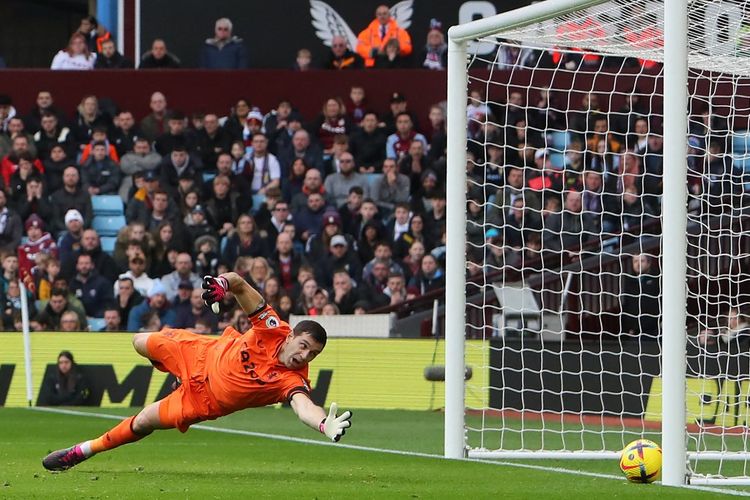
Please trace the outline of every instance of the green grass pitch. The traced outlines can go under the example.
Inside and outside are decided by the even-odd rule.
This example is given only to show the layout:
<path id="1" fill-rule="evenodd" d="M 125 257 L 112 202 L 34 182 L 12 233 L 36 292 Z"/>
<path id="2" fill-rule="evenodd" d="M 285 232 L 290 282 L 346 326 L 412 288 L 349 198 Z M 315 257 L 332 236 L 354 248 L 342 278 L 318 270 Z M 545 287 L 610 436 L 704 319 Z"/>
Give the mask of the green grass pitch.
<path id="1" fill-rule="evenodd" d="M 327 446 L 218 431 L 214 429 L 272 434 L 325 442 L 321 436 L 303 426 L 288 408 L 265 408 L 245 411 L 205 424 L 215 430 L 193 428 L 183 436 L 177 431 L 159 431 L 144 440 L 95 457 L 66 472 L 53 474 L 42 469 L 41 460 L 48 452 L 101 434 L 117 421 L 95 416 L 58 414 L 32 410 L 4 408 L 0 410 L 0 498 L 84 498 L 88 499 L 163 498 L 305 498 L 513 498 L 716 498 L 723 495 L 717 492 L 629 484 L 620 477 L 616 461 L 538 461 L 526 463 L 551 468 L 547 470 L 389 453 L 374 449 L 440 454 L 442 450 L 443 414 L 434 412 L 354 410 L 353 428 L 341 442 L 366 449 Z M 77 411 L 128 416 L 133 410 L 77 409 Z M 551 470 L 556 467 L 602 474 L 598 477 Z"/>

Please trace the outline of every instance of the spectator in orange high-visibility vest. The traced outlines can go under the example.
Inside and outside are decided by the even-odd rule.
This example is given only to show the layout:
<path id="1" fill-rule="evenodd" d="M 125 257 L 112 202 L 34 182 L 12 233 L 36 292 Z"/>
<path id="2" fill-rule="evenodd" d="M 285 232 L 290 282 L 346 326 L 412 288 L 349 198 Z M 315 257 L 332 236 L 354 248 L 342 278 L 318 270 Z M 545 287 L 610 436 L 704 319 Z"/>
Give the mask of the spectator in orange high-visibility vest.
<path id="1" fill-rule="evenodd" d="M 358 44 L 356 50 L 359 55 L 364 59 L 366 67 L 373 67 L 377 56 L 385 53 L 385 47 L 389 40 L 394 39 L 398 40 L 399 44 L 399 54 L 403 57 L 409 56 L 413 50 L 410 36 L 406 30 L 400 27 L 396 19 L 392 17 L 389 7 L 385 5 L 381 5 L 377 7 L 375 14 L 376 18 L 358 35 Z"/>

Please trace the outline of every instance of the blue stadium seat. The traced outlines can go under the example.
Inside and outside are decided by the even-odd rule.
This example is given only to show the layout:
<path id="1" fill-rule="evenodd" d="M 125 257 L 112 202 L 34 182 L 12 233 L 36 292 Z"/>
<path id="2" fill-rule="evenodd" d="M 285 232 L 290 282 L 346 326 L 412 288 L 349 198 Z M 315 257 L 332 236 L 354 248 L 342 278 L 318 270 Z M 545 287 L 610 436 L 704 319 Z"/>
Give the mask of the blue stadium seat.
<path id="1" fill-rule="evenodd" d="M 202 179 L 204 183 L 206 183 L 210 182 L 216 177 L 216 173 L 202 173 Z"/>
<path id="2" fill-rule="evenodd" d="M 379 182 L 382 177 L 383 174 L 375 173 L 369 173 L 365 174 L 367 179 L 370 191 L 371 194 L 375 188 L 375 187 Z"/>
<path id="3" fill-rule="evenodd" d="M 557 152 L 564 152 L 569 144 L 569 136 L 567 131 L 551 131 L 546 133 L 546 137 L 547 147 Z"/>
<path id="4" fill-rule="evenodd" d="M 97 332 L 103 329 L 106 324 L 104 318 L 87 317 L 88 327 L 89 325 L 89 331 L 93 332 Z"/>
<path id="5" fill-rule="evenodd" d="M 111 256 L 114 252 L 117 238 L 112 236 L 111 236 L 100 237 L 100 244 L 103 251 Z"/>
<path id="6" fill-rule="evenodd" d="M 92 228 L 97 231 L 100 237 L 109 236 L 116 236 L 121 228 L 127 225 L 126 218 L 122 215 L 117 216 L 95 216 L 92 223 Z"/>
<path id="7" fill-rule="evenodd" d="M 124 215 L 123 200 L 117 195 L 96 195 L 91 197 L 93 212 L 94 216 L 111 216 Z"/>

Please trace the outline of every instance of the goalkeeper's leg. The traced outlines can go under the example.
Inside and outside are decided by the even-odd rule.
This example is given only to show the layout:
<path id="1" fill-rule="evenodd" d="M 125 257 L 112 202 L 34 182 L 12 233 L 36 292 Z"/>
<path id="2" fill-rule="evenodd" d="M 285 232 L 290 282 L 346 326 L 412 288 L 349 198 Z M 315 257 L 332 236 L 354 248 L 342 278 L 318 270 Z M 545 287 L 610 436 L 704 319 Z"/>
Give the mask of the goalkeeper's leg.
<path id="1" fill-rule="evenodd" d="M 62 471 L 70 468 L 98 453 L 137 441 L 150 434 L 156 429 L 162 429 L 171 427 L 162 423 L 159 417 L 159 409 L 162 401 L 158 401 L 147 406 L 136 415 L 124 420 L 98 438 L 80 443 L 71 447 L 50 453 L 43 461 L 43 466 L 47 469 L 53 471 Z"/>

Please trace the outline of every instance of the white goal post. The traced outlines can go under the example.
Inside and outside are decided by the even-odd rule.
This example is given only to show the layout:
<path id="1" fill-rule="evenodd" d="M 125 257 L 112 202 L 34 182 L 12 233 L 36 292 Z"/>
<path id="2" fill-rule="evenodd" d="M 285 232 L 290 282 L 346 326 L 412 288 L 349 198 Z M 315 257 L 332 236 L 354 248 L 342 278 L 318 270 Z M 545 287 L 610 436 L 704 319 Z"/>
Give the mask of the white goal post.
<path id="1" fill-rule="evenodd" d="M 663 450 L 662 482 L 667 485 L 700 484 L 750 484 L 749 419 L 743 420 L 750 391 L 743 386 L 750 376 L 741 369 L 726 379 L 737 385 L 736 398 L 725 403 L 737 417 L 735 426 L 715 416 L 707 425 L 704 406 L 723 397 L 722 387 L 709 397 L 708 381 L 720 377 L 697 371 L 688 360 L 692 357 L 695 365 L 722 364 L 724 359 L 689 332 L 688 323 L 701 332 L 735 307 L 742 307 L 743 280 L 736 269 L 711 268 L 713 253 L 739 263 L 742 250 L 728 250 L 720 243 L 715 251 L 710 242 L 724 236 L 736 243 L 743 235 L 740 210 L 730 210 L 728 229 L 707 216 L 735 193 L 748 193 L 750 184 L 729 175 L 717 198 L 699 188 L 689 196 L 687 184 L 692 174 L 702 186 L 715 180 L 711 173 L 689 171 L 688 157 L 700 154 L 706 161 L 719 156 L 730 165 L 738 165 L 737 143 L 750 144 L 750 133 L 741 134 L 729 127 L 721 138 L 711 129 L 712 111 L 721 106 L 728 122 L 738 117 L 736 96 L 749 94 L 741 78 L 750 75 L 750 51 L 738 46 L 733 37 L 750 33 L 750 6 L 739 0 L 547 0 L 517 10 L 451 27 L 448 33 L 446 318 L 445 457 L 614 459 L 625 441 L 643 436 L 659 440 Z M 592 87 L 580 92 L 602 93 L 607 117 L 605 135 L 614 134 L 615 102 L 630 98 L 619 88 L 619 79 L 646 79 L 654 86 L 629 92 L 648 102 L 647 119 L 650 134 L 662 139 L 659 234 L 653 234 L 660 278 L 661 306 L 652 324 L 661 323 L 659 340 L 648 343 L 613 340 L 614 350 L 609 352 L 605 340 L 581 341 L 570 351 L 565 343 L 572 313 L 582 317 L 574 338 L 593 338 L 605 331 L 586 331 L 582 322 L 600 314 L 599 324 L 622 321 L 609 308 L 587 309 L 581 296 L 597 293 L 571 288 L 571 277 L 598 273 L 600 302 L 617 299 L 620 288 L 607 288 L 608 281 L 625 279 L 625 228 L 611 238 L 601 228 L 595 235 L 597 250 L 587 250 L 582 238 L 578 255 L 555 270 L 560 286 L 553 291 L 542 276 L 531 286 L 529 276 L 539 270 L 522 258 L 516 283 L 506 282 L 502 269 L 483 262 L 483 269 L 467 282 L 468 249 L 487 258 L 495 244 L 508 263 L 507 222 L 488 222 L 487 212 L 505 213 L 515 208 L 493 195 L 505 187 L 508 167 L 521 172 L 525 180 L 537 173 L 533 164 L 509 165 L 507 151 L 515 149 L 521 163 L 531 143 L 525 131 L 518 144 L 509 142 L 510 94 L 519 93 L 526 104 L 515 104 L 524 126 L 542 139 L 527 158 L 541 159 L 542 179 L 551 157 L 567 163 L 568 153 L 587 148 L 585 139 L 593 133 L 594 104 L 582 111 L 580 130 L 563 118 L 564 126 L 529 124 L 532 97 L 553 91 L 541 75 L 548 74 L 570 85 L 562 105 L 546 104 L 550 110 L 567 117 L 579 111 L 571 104 L 579 75 L 586 71 Z M 525 372 L 529 360 L 538 360 L 541 368 L 560 378 L 559 392 L 579 382 L 580 414 L 572 412 L 562 396 L 552 404 L 554 390 L 543 386 L 553 378 L 540 378 L 542 386 L 519 387 L 519 405 L 491 405 L 507 389 L 491 381 L 505 379 L 506 370 Z M 486 341 L 488 352 L 488 377 L 486 406 L 466 412 L 465 343 L 467 332 Z M 605 377 L 618 376 L 638 379 L 636 392 L 618 396 L 646 401 L 651 394 L 662 398 L 636 414 L 622 406 L 619 416 L 605 407 Z M 520 334 L 510 331 L 502 293 L 512 294 L 514 287 L 521 290 L 514 299 L 536 296 L 539 303 L 527 310 L 541 325 L 530 329 L 520 310 Z M 582 58 L 588 56 L 655 61 L 661 69 L 626 72 L 598 67 L 583 68 Z M 615 15 L 634 11 L 642 32 L 653 29 L 653 39 L 634 41 L 623 35 L 624 22 Z M 694 102 L 707 106 L 708 124 L 702 140 L 689 143 Z M 481 204 L 484 217 L 467 220 L 467 184 L 491 196 L 468 197 L 468 203 Z M 572 55 L 570 66 L 556 59 L 552 68 L 541 69 L 540 54 Z M 696 48 L 698 13 L 715 20 L 715 31 L 705 22 L 700 47 Z M 620 373 L 614 365 L 587 368 L 598 356 L 634 369 Z M 624 164 L 631 160 L 631 151 L 624 147 L 621 152 L 600 154 Z M 619 194 L 625 196 L 624 180 L 628 166 L 614 168 Z M 472 243 L 466 224 L 478 226 L 485 241 Z M 700 461 L 716 461 L 716 473 L 696 472 Z M 585 400 L 599 397 L 603 409 L 587 413 Z M 661 421 L 659 429 L 646 422 L 646 413 L 658 411 Z M 727 292 L 717 280 L 725 276 L 739 283 Z M 612 84 L 612 96 L 597 89 L 597 78 Z M 598 378 L 601 395 L 588 389 L 586 377 Z M 644 254 L 645 238 L 641 234 L 629 245 Z M 549 214 L 542 195 L 542 205 L 532 210 L 541 220 Z M 573 356 L 581 370 L 570 374 L 564 365 Z M 580 188 L 569 187 L 563 179 L 559 200 Z M 604 260 L 618 260 L 618 272 L 605 271 Z M 496 44 L 497 52 L 487 57 L 478 47 Z M 578 22 L 579 31 L 556 29 L 566 22 Z M 589 16 L 600 16 L 596 30 L 582 21 Z M 514 62 L 500 61 L 502 48 L 515 56 Z M 519 364 L 515 369 L 501 365 L 518 354 Z M 467 153 L 467 145 L 487 154 L 481 159 Z M 554 307 L 544 300 L 544 292 L 556 292 Z M 624 135 L 641 137 L 629 121 Z M 579 442 L 571 444 L 567 432 L 571 425 Z M 468 310 L 481 319 L 479 327 L 468 319 Z M 521 59 L 535 50 L 537 57 L 522 65 Z M 467 102 L 479 111 L 474 119 L 467 112 Z M 492 147 L 506 151 L 495 157 L 486 152 Z M 582 305 L 574 307 L 567 304 L 573 294 Z M 648 182 L 648 175 L 642 167 L 638 182 Z M 530 445 L 524 440 L 538 435 L 540 444 Z M 493 167 L 501 180 L 492 180 L 487 172 Z M 473 161 L 477 167 L 473 177 L 466 174 Z M 534 330 L 534 344 L 528 343 L 526 332 Z M 598 267 L 586 268 L 588 260 L 598 260 Z M 468 430 L 476 431 L 476 442 L 467 437 Z M 692 276 L 700 284 L 693 288 L 687 283 Z M 527 252 L 526 241 L 514 251 Z M 689 301 L 701 312 L 690 313 Z M 639 224 L 647 226 L 643 209 Z M 653 359 L 655 373 L 645 366 Z M 699 398 L 699 410 L 689 410 Z M 645 205 L 643 188 L 638 203 Z M 503 119 L 489 116 L 505 113 Z"/>

